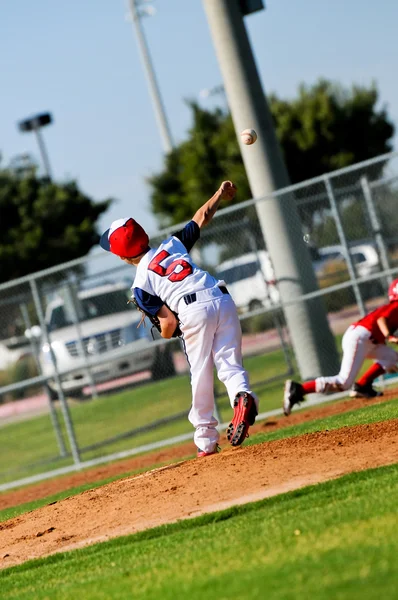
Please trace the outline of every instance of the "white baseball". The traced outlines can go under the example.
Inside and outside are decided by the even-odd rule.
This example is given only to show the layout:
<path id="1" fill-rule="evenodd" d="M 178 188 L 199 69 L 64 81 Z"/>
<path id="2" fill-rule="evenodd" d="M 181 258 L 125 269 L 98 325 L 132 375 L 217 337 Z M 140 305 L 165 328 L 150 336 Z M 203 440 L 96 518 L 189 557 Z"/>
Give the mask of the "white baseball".
<path id="1" fill-rule="evenodd" d="M 241 137 L 242 141 L 245 145 L 249 145 L 254 144 L 257 139 L 257 134 L 255 130 L 253 129 L 246 129 L 241 132 Z"/>

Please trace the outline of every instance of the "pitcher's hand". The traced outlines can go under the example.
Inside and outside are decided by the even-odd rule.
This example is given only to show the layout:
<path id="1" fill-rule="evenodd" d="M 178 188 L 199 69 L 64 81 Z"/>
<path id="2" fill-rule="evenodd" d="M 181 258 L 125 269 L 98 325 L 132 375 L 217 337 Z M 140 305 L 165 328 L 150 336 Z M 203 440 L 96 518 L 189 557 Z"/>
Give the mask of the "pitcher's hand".
<path id="1" fill-rule="evenodd" d="M 219 190 L 221 194 L 221 198 L 224 200 L 231 200 L 233 199 L 235 195 L 237 190 L 235 185 L 230 181 L 224 181 L 221 185 L 219 189 Z"/>

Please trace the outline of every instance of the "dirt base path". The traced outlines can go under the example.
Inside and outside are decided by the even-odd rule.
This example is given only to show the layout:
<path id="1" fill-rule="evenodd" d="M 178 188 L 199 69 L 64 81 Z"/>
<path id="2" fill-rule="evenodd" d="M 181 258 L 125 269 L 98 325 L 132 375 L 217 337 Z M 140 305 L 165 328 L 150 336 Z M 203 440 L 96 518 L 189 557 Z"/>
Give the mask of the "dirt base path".
<path id="1" fill-rule="evenodd" d="M 307 485 L 325 481 L 352 472 L 398 462 L 398 419 L 388 421 L 315 433 L 236 449 L 228 448 L 219 454 L 201 459 L 193 459 L 120 480 L 49 505 L 0 524 L 0 566 L 5 567 L 61 551 L 69 550 L 178 520 L 268 497 Z"/>

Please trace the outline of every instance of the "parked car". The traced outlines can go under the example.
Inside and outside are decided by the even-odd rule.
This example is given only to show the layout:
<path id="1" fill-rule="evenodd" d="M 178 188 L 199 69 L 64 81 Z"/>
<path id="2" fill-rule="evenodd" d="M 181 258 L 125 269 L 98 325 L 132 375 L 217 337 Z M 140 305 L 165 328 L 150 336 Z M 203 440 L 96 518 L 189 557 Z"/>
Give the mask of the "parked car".
<path id="1" fill-rule="evenodd" d="M 104 382 L 142 371 L 150 370 L 154 379 L 162 378 L 175 373 L 170 345 L 154 345 L 150 325 L 137 327 L 142 316 L 129 301 L 132 292 L 124 285 L 107 284 L 103 286 L 77 292 L 80 315 L 78 329 L 74 323 L 63 298 L 59 297 L 49 303 L 45 315 L 45 319 L 58 371 L 61 377 L 64 391 L 70 395 L 81 395 L 83 388 L 90 384 L 85 365 L 85 360 L 79 340 L 80 329 L 85 355 L 91 359 L 98 357 L 106 357 L 107 361 L 91 367 L 92 377 L 96 383 Z M 44 375 L 54 375 L 54 368 L 49 343 L 42 343 L 39 358 Z M 51 391 L 57 393 L 54 380 L 50 379 L 49 384 Z M 130 350 L 129 354 L 120 353 L 125 348 Z"/>
<path id="2" fill-rule="evenodd" d="M 375 248 L 370 244 L 358 244 L 350 247 L 349 251 L 355 268 L 359 277 L 365 277 L 373 273 L 379 269 L 379 257 Z M 333 261 L 340 262 L 345 266 L 346 264 L 346 256 L 343 245 L 332 245 L 318 248 L 319 260 L 314 262 L 314 267 L 316 272 L 320 272 L 328 264 Z"/>
<path id="3" fill-rule="evenodd" d="M 256 253 L 250 253 L 222 262 L 215 271 L 215 275 L 220 279 L 224 280 L 239 310 L 243 312 L 249 311 L 279 303 L 280 297 L 274 272 L 270 257 L 267 251 L 263 250 Z M 335 264 L 337 268 L 340 264 L 342 270 L 346 269 L 346 263 L 344 249 L 342 245 L 332 245 L 319 248 L 311 248 L 314 269 L 318 277 L 327 272 L 330 265 Z M 370 244 L 360 244 L 350 247 L 350 253 L 359 277 L 365 277 L 379 269 L 379 257 L 375 248 Z M 377 288 L 379 284 L 377 282 L 372 286 Z"/>
<path id="4" fill-rule="evenodd" d="M 276 285 L 274 270 L 268 252 L 263 249 L 257 253 L 253 252 L 222 262 L 215 271 L 215 275 L 221 280 L 224 280 L 238 309 L 243 312 L 249 311 L 279 303 L 280 298 L 278 289 Z"/>

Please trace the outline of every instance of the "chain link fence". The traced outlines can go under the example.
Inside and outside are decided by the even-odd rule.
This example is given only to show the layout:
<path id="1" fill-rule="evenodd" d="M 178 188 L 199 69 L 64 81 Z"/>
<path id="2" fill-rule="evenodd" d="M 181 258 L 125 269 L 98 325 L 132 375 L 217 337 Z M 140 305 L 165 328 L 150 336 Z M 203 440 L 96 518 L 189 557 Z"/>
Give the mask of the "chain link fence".
<path id="1" fill-rule="evenodd" d="M 112 255 L 97 250 L 84 258 L 0 285 L 0 453 L 0 490 L 86 466 L 188 439 L 193 433 L 187 418 L 190 407 L 190 380 L 188 366 L 179 340 L 163 340 L 152 331 L 149 324 L 139 327 L 140 314 L 128 301 L 135 270 Z M 276 192 L 272 198 L 294 197 L 303 231 L 300 243 L 305 245 L 315 273 L 316 287 L 301 298 L 289 298 L 289 304 L 321 298 L 334 336 L 341 335 L 349 323 L 383 301 L 388 284 L 398 271 L 397 201 L 398 197 L 398 153 L 392 153 Z M 225 282 L 238 308 L 243 332 L 243 354 L 253 388 L 261 394 L 282 388 L 283 379 L 298 371 L 278 287 L 278 282 L 257 215 L 259 204 L 271 199 L 244 202 L 219 211 L 192 252 L 195 261 Z M 215 380 L 217 414 L 220 422 L 228 421 L 231 409 L 223 386 Z M 152 235 L 151 245 L 155 245 L 178 227 Z"/>

